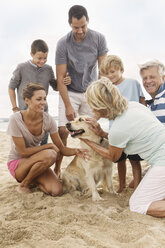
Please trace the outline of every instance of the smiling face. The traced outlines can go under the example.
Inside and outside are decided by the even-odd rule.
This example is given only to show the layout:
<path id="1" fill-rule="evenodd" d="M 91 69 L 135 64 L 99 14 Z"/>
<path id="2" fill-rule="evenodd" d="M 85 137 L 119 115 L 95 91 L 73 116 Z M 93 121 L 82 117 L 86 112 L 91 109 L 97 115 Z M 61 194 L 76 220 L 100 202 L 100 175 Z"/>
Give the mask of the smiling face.
<path id="1" fill-rule="evenodd" d="M 154 99 L 159 89 L 159 88 L 163 83 L 163 77 L 159 75 L 158 68 L 154 66 L 152 67 L 150 67 L 146 69 L 143 69 L 141 72 L 142 79 L 143 81 L 143 85 L 146 91 L 150 94 L 153 99 Z"/>
<path id="2" fill-rule="evenodd" d="M 113 84 L 117 85 L 123 81 L 123 75 L 122 77 L 123 71 L 123 70 L 114 66 L 111 66 L 111 67 L 108 72 L 108 73 L 103 76 L 107 77 Z"/>
<path id="3" fill-rule="evenodd" d="M 85 16 L 84 16 L 80 19 L 79 19 L 72 17 L 72 23 L 70 25 L 72 29 L 73 34 L 76 41 L 79 42 L 83 41 L 86 36 L 88 28 L 87 29 L 88 22 L 89 21 L 87 21 Z"/>
<path id="4" fill-rule="evenodd" d="M 36 90 L 31 98 L 32 99 L 25 98 L 25 102 L 27 105 L 29 110 L 31 110 L 37 113 L 43 113 L 46 106 L 46 92 L 43 90 Z"/>
<path id="5" fill-rule="evenodd" d="M 36 65 L 37 65 L 38 68 L 41 68 L 47 61 L 48 52 L 44 53 L 40 51 L 36 52 L 35 54 L 31 53 L 32 59 L 32 63 Z"/>

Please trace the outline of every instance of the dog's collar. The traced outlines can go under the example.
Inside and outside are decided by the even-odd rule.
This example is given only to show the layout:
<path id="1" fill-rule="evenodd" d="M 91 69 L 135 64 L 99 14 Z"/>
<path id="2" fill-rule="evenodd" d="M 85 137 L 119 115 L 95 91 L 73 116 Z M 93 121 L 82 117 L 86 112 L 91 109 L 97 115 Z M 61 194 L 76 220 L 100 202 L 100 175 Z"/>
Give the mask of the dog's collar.
<path id="1" fill-rule="evenodd" d="M 102 137 L 101 136 L 100 143 L 101 144 L 103 142 L 104 138 Z"/>

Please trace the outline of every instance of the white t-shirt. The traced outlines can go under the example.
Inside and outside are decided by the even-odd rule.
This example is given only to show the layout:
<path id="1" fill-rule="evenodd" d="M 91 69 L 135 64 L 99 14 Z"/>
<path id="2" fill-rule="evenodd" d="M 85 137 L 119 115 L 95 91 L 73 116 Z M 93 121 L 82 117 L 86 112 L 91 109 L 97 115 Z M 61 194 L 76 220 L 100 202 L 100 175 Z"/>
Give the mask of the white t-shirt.
<path id="1" fill-rule="evenodd" d="M 51 133 L 55 133 L 58 131 L 56 122 L 55 121 L 48 113 L 44 112 L 43 115 L 43 120 L 42 131 L 40 135 L 38 136 L 33 135 L 28 129 L 25 124 L 23 120 L 21 112 L 17 112 L 17 113 L 12 114 L 10 118 L 8 127 L 7 132 L 10 136 L 19 137 L 23 137 L 25 142 L 27 148 L 28 147 L 39 146 L 41 141 L 43 140 L 47 132 Z M 8 157 L 8 162 L 14 160 L 21 158 L 21 157 L 17 150 L 14 141 L 13 143 L 13 139 L 11 139 L 11 148 Z"/>
<path id="2" fill-rule="evenodd" d="M 148 108 L 141 104 L 133 101 L 128 103 L 128 109 L 121 115 L 116 118 L 113 123 L 109 135 L 109 141 L 110 145 L 118 147 L 123 149 L 125 153 L 130 155 L 133 154 L 138 154 L 142 158 L 146 160 L 149 164 L 154 165 L 165 165 L 165 128 L 162 123 L 161 124 Z"/>

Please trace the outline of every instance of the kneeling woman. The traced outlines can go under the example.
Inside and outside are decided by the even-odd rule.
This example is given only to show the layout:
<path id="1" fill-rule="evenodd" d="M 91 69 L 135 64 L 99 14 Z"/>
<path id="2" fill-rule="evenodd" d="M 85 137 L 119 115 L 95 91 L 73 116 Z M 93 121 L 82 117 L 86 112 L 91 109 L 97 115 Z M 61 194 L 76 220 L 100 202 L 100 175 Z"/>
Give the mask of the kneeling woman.
<path id="1" fill-rule="evenodd" d="M 87 150 L 68 148 L 64 146 L 58 134 L 58 131 L 56 123 L 52 117 L 47 113 L 43 111 L 46 105 L 46 93 L 44 87 L 38 84 L 29 83 L 23 91 L 23 98 L 27 106 L 26 110 L 15 113 L 10 117 L 7 133 L 12 137 L 12 143 L 8 158 L 8 167 L 11 174 L 20 184 L 18 188 L 18 191 L 27 193 L 30 192 L 30 184 L 36 184 L 44 192 L 53 196 L 61 195 L 63 191 L 62 189 L 62 185 L 58 179 L 56 174 L 49 168 L 56 162 L 59 168 L 60 155 L 70 156 L 77 155 L 84 158 Z M 50 136 L 53 143 L 51 143 L 40 145 L 40 143 L 49 131 Z"/>
<path id="2" fill-rule="evenodd" d="M 165 129 L 163 125 L 152 113 L 148 108 L 143 105 L 136 102 L 128 102 L 120 93 L 116 87 L 106 78 L 101 78 L 101 79 L 93 83 L 87 88 L 86 95 L 88 103 L 98 119 L 102 117 L 106 118 L 110 120 L 114 120 L 113 124 L 109 133 L 109 149 L 106 149 L 89 140 L 84 140 L 88 145 L 105 158 L 109 158 L 111 161 L 115 161 L 119 159 L 123 151 L 127 154 L 137 154 L 151 165 L 151 167 L 142 180 L 131 197 L 130 202 L 130 207 L 131 211 L 150 215 L 157 217 L 165 217 Z"/>

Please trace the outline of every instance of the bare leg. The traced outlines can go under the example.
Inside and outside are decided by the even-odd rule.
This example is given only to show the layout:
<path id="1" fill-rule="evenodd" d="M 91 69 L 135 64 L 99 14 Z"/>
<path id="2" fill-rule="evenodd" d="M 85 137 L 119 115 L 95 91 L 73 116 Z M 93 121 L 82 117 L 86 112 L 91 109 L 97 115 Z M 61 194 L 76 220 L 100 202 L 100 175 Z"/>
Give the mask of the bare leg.
<path id="1" fill-rule="evenodd" d="M 121 193 L 126 186 L 126 159 L 124 159 L 120 161 L 117 166 L 118 166 L 118 171 L 119 183 L 119 187 L 117 191 L 117 193 Z"/>
<path id="2" fill-rule="evenodd" d="M 44 173 L 37 178 L 36 177 L 36 182 L 37 182 L 39 187 L 44 193 L 49 194 L 53 196 L 55 196 L 59 195 L 59 196 L 63 194 L 63 190 L 62 185 L 53 171 L 49 168 L 44 172 Z"/>
<path id="3" fill-rule="evenodd" d="M 59 135 L 65 147 L 67 144 L 67 140 L 69 132 L 67 130 L 65 126 L 61 126 L 60 128 L 59 126 Z M 58 178 L 60 175 L 60 169 L 63 158 L 63 157 L 61 154 L 60 157 L 56 162 L 54 169 L 54 171 Z"/>
<path id="4" fill-rule="evenodd" d="M 161 200 L 163 201 L 158 201 L 152 202 L 147 211 L 147 214 L 150 215 L 154 217 L 158 217 L 160 218 L 165 217 L 165 200 Z"/>
<path id="5" fill-rule="evenodd" d="M 141 165 L 139 161 L 130 160 L 131 166 L 132 166 L 133 180 L 130 182 L 129 187 L 132 187 L 133 185 L 134 190 L 136 189 L 141 180 Z"/>
<path id="6" fill-rule="evenodd" d="M 54 150 L 48 149 L 43 151 L 42 151 L 33 155 L 29 158 L 27 158 L 21 159 L 16 170 L 15 171 L 16 178 L 21 182 L 19 189 L 19 191 L 25 192 L 26 190 L 28 193 L 29 186 L 31 182 L 49 168 L 56 160 L 57 154 Z"/>

